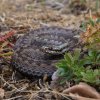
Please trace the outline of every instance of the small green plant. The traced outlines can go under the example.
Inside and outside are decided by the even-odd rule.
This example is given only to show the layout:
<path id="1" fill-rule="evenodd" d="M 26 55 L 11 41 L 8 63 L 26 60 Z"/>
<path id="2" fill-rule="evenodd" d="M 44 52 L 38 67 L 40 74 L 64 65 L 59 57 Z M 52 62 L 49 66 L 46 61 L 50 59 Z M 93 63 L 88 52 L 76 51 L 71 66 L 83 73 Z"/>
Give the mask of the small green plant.
<path id="1" fill-rule="evenodd" d="M 80 81 L 84 81 L 90 83 L 100 84 L 100 67 L 99 69 L 100 65 L 100 52 L 98 51 L 90 50 L 88 53 L 88 55 L 85 55 L 85 56 L 81 58 L 81 56 L 80 58 L 81 54 L 80 50 L 77 50 L 73 53 L 67 53 L 64 55 L 64 59 L 63 59 L 56 64 L 56 65 L 58 68 L 58 75 L 65 78 L 65 80 L 69 81 L 74 80 L 76 83 Z M 99 66 L 94 69 L 91 68 L 94 66 L 97 65 Z M 92 80 L 93 78 L 93 82 Z"/>
<path id="2" fill-rule="evenodd" d="M 82 75 L 82 80 L 88 83 L 94 84 L 97 85 L 99 84 L 100 86 L 100 69 L 98 70 L 99 69 L 94 70 L 89 68 L 90 69 L 85 70 L 87 71 L 81 73 Z"/>
<path id="3" fill-rule="evenodd" d="M 97 52 L 96 50 L 89 50 L 88 55 L 89 56 L 86 56 L 85 60 L 86 58 L 86 63 L 91 65 L 94 66 L 100 66 L 100 51 Z"/>
<path id="4" fill-rule="evenodd" d="M 89 18 L 87 22 L 83 22 L 81 25 L 82 30 L 85 31 L 87 30 L 88 25 L 94 27 L 95 27 L 95 25 L 100 23 L 100 18 L 97 18 L 95 21 L 93 18 Z M 94 16 L 90 15 L 92 16 L 90 17 L 96 17 Z"/>

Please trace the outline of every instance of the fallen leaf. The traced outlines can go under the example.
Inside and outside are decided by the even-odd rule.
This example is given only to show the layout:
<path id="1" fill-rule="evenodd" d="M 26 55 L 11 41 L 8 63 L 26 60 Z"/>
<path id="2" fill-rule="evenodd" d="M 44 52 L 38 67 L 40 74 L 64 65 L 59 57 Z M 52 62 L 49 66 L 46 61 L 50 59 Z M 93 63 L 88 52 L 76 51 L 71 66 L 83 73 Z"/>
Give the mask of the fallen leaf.
<path id="1" fill-rule="evenodd" d="M 98 99 L 100 99 L 100 94 L 92 87 L 85 83 L 81 83 L 77 85 L 75 85 L 63 91 L 63 93 L 72 93 L 76 94 L 76 93 L 80 95 L 80 96 L 93 98 Z M 84 100 L 85 100 L 85 99 L 84 98 Z"/>

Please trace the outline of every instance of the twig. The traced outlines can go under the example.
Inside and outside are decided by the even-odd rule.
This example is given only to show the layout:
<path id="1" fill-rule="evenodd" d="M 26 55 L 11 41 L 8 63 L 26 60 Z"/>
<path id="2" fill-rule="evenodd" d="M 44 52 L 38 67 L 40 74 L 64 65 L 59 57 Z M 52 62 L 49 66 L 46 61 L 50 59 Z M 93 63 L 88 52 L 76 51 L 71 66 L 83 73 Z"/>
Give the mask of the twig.
<path id="1" fill-rule="evenodd" d="M 5 100 L 13 100 L 23 97 L 22 95 L 20 96 L 18 96 L 7 99 L 2 99 Z"/>
<path id="2" fill-rule="evenodd" d="M 16 90 L 18 90 L 16 87 L 10 84 L 1 76 L 0 77 L 0 78 L 3 82 L 11 87 Z"/>

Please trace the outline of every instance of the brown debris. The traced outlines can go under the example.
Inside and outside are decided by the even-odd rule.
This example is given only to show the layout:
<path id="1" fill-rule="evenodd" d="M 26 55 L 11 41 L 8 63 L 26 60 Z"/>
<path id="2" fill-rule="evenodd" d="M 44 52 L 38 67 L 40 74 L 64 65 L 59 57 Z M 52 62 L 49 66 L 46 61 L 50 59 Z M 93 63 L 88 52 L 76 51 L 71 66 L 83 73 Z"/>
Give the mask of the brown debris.
<path id="1" fill-rule="evenodd" d="M 73 86 L 63 91 L 63 93 L 70 93 L 77 94 L 84 97 L 91 98 L 100 99 L 100 94 L 92 87 L 85 83 L 80 83 L 80 84 Z M 80 98 L 79 100 L 81 100 Z"/>

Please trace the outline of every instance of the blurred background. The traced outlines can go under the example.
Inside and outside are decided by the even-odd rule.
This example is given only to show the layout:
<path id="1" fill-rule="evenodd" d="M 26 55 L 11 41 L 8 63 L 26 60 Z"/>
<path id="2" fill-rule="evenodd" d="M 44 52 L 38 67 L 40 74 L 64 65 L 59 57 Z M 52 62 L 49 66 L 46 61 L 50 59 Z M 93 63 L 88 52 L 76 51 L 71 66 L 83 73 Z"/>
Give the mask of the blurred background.
<path id="1" fill-rule="evenodd" d="M 17 29 L 21 27 L 22 28 L 28 29 L 29 28 L 37 28 L 43 26 L 58 26 L 70 28 L 77 28 L 79 27 L 81 22 L 84 20 L 84 15 L 85 17 L 89 15 L 89 13 L 90 9 L 92 13 L 97 12 L 99 12 L 100 10 L 99 4 L 100 2 L 99 0 L 0 0 L 0 27 L 5 27 L 9 29 L 10 28 L 12 28 Z M 0 28 L 2 29 L 4 28 Z"/>

